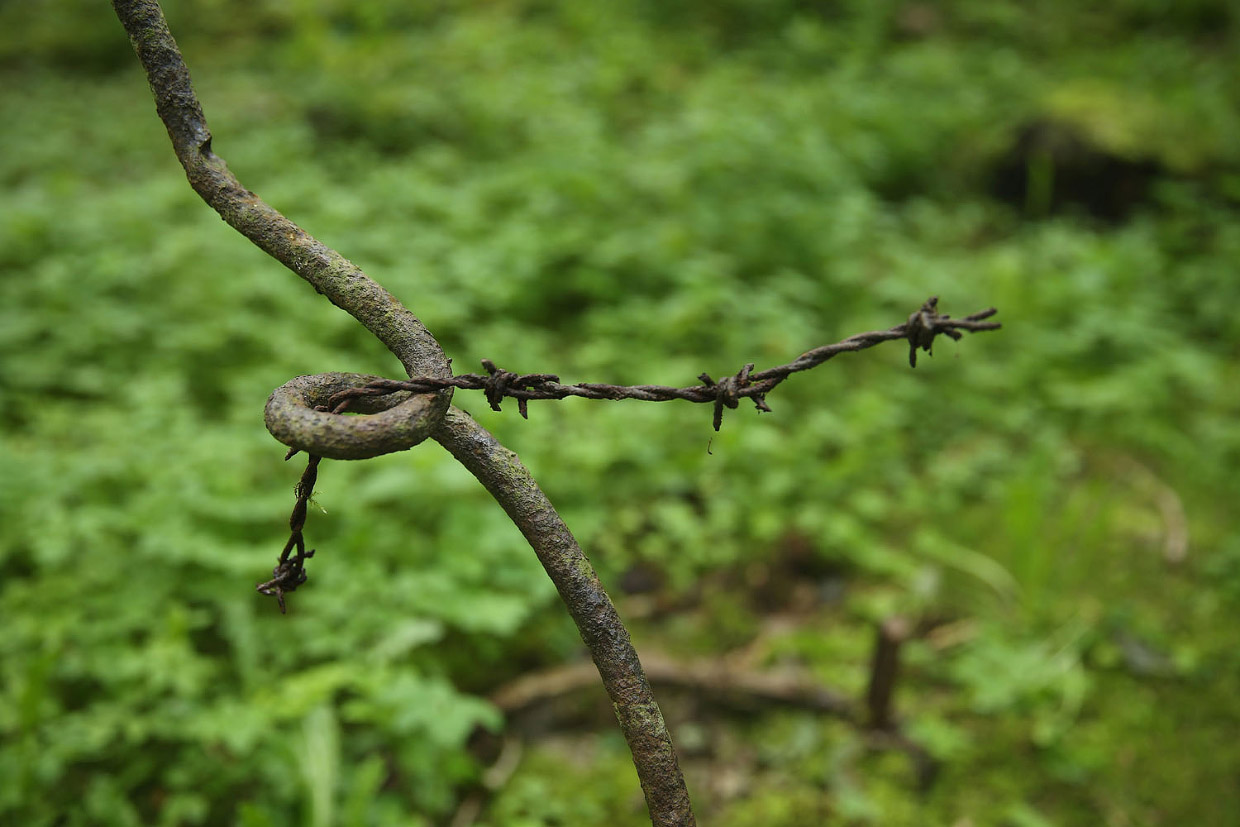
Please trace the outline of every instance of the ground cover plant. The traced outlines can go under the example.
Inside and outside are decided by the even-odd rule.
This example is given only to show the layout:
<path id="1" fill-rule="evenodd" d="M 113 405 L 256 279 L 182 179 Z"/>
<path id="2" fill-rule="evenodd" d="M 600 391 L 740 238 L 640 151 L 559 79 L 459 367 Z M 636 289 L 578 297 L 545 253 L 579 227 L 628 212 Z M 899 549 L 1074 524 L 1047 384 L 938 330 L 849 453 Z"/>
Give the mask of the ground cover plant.
<path id="1" fill-rule="evenodd" d="M 1235 623 L 1240 552 L 1229 514 L 1236 463 L 1236 201 L 1234 23 L 1225 4 L 1115 4 L 1102 14 L 1051 2 L 1034 7 L 739 4 L 510 4 L 418 6 L 324 5 L 303 17 L 280 5 L 170 4 L 224 154 L 242 179 L 414 303 L 460 366 L 487 355 L 578 379 L 676 384 L 704 369 L 719 375 L 890 322 L 938 290 L 952 312 L 1000 305 L 1008 330 L 978 350 L 943 343 L 910 374 L 899 351 L 882 351 L 785 383 L 774 416 L 732 415 L 713 443 L 701 409 L 571 401 L 536 407 L 529 421 L 457 399 L 524 457 L 582 540 L 646 649 L 685 663 L 731 651 L 759 669 L 796 669 L 855 697 L 863 692 L 875 622 L 900 614 L 929 632 L 907 644 L 897 710 L 940 767 L 920 791 L 904 754 L 872 750 L 864 733 L 822 714 L 760 705 L 741 711 L 672 689 L 664 702 L 704 821 L 715 823 L 1230 823 L 1237 811 Z M 478 799 L 477 823 L 642 823 L 630 762 L 602 712 L 576 697 L 501 725 L 495 689 L 580 657 L 580 645 L 522 540 L 471 479 L 430 450 L 329 468 L 317 493 L 315 583 L 286 618 L 243 588 L 269 568 L 298 471 L 275 463 L 254 404 L 290 376 L 333 368 L 394 375 L 394 364 L 348 320 L 241 244 L 184 187 L 110 10 L 81 3 L 70 16 L 27 4 L 4 7 L 0 300 L 2 666 L 0 812 L 21 823 L 442 823 Z M 1044 121 L 1064 125 L 1098 156 L 1129 161 L 1143 190 L 1118 218 L 1054 196 L 1067 161 L 1018 139 Z M 527 735 L 511 776 L 491 787 L 477 729 Z M 1023 192 L 994 183 L 1023 159 Z"/>

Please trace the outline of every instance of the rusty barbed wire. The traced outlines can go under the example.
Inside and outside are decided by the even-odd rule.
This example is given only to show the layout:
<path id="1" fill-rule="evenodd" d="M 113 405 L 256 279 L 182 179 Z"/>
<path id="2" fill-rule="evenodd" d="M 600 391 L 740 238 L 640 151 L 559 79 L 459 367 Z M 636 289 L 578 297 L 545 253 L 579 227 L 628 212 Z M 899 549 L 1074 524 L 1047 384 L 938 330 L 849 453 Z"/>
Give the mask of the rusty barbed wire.
<path id="1" fill-rule="evenodd" d="M 295 488 L 296 500 L 289 519 L 290 536 L 279 557 L 271 579 L 256 586 L 256 590 L 262 594 L 275 597 L 282 614 L 286 613 L 285 595 L 294 591 L 308 580 L 308 574 L 305 569 L 305 561 L 315 555 L 315 549 L 306 550 L 303 531 L 317 478 L 318 467 L 323 457 L 309 455 L 306 468 Z M 331 413 L 343 413 L 348 407 L 349 399 L 330 407 Z M 286 462 L 298 452 L 291 448 L 285 455 Z M 317 406 L 317 410 L 328 411 L 328 406 Z"/>
<path id="2" fill-rule="evenodd" d="M 753 364 L 748 364 L 735 374 L 716 381 L 705 372 L 697 376 L 703 385 L 684 387 L 649 385 L 624 386 L 596 383 L 561 384 L 559 375 L 552 374 L 519 374 L 499 368 L 489 359 L 480 360 L 487 374 L 463 374 L 444 379 L 421 377 L 405 380 L 379 380 L 362 387 L 341 391 L 330 399 L 331 406 L 358 397 L 381 395 L 399 391 L 427 393 L 450 387 L 465 390 L 483 390 L 491 409 L 499 411 L 504 398 L 516 398 L 520 415 L 528 419 L 528 400 L 557 400 L 573 397 L 613 400 L 629 399 L 658 402 L 674 400 L 714 404 L 714 430 L 720 430 L 724 408 L 736 409 L 741 398 L 752 399 L 759 411 L 770 412 L 764 397 L 792 374 L 817 367 L 840 353 L 859 351 L 886 341 L 906 339 L 910 346 L 910 366 L 915 367 L 918 348 L 930 354 L 935 336 L 944 335 L 959 341 L 963 331 L 976 332 L 999 329 L 1000 323 L 984 321 L 997 313 L 993 307 L 956 320 L 937 312 L 938 296 L 929 299 L 901 325 L 885 330 L 857 334 L 834 344 L 825 345 L 806 352 L 790 363 L 755 372 Z"/>
<path id="3" fill-rule="evenodd" d="M 520 415 L 528 419 L 528 400 L 558 400 L 570 397 L 613 400 L 629 399 L 658 402 L 678 399 L 696 403 L 713 403 L 713 430 L 721 429 L 724 408 L 736 409 L 741 399 L 751 399 L 759 411 L 771 412 L 764 397 L 792 374 L 814 368 L 842 353 L 860 351 L 887 341 L 906 340 L 909 344 L 909 363 L 915 369 L 918 349 L 931 354 L 934 339 L 941 334 L 958 341 L 964 332 L 979 332 L 1000 329 L 1001 323 L 986 321 L 998 312 L 994 307 L 957 319 L 937 312 L 938 296 L 930 297 L 905 323 L 885 330 L 856 334 L 843 340 L 807 351 L 791 362 L 755 373 L 752 362 L 733 375 L 716 381 L 705 372 L 697 376 L 703 385 L 676 388 L 656 385 L 621 386 L 597 383 L 561 384 L 558 374 L 520 374 L 499 368 L 489 359 L 480 360 L 486 374 L 462 374 L 448 378 L 418 377 L 407 380 L 379 380 L 334 394 L 327 405 L 315 409 L 343 414 L 354 399 L 403 391 L 418 393 L 436 392 L 449 387 L 466 390 L 482 390 L 492 410 L 500 411 L 503 399 L 516 398 Z M 306 469 L 295 489 L 297 497 L 290 519 L 291 534 L 273 570 L 273 579 L 256 586 L 261 594 L 275 596 L 282 614 L 286 611 L 285 596 L 307 581 L 304 561 L 314 555 L 314 548 L 306 552 L 303 531 L 321 457 L 310 455 Z M 286 460 L 298 453 L 296 449 L 289 449 Z"/>
<path id="4" fill-rule="evenodd" d="M 295 489 L 297 497 L 290 519 L 290 537 L 282 551 L 273 573 L 272 579 L 260 584 L 255 588 L 262 594 L 275 597 L 282 614 L 286 612 L 285 596 L 307 581 L 308 576 L 305 570 L 305 560 L 315 555 L 315 549 L 306 550 L 303 531 L 309 503 L 317 477 L 317 468 L 322 458 L 310 455 L 306 469 Z M 290 556 L 295 548 L 297 554 Z"/>

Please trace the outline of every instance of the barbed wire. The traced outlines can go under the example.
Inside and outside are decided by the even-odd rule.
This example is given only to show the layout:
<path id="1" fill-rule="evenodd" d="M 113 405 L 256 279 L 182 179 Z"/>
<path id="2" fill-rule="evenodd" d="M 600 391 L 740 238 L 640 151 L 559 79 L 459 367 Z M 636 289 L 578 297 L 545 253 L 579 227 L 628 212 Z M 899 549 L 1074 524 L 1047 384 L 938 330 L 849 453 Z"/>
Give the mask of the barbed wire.
<path id="1" fill-rule="evenodd" d="M 334 394 L 319 411 L 343 414 L 355 399 L 404 391 L 415 393 L 437 392 L 449 387 L 464 390 L 482 390 L 492 410 L 500 411 L 503 399 L 516 398 L 520 415 L 528 419 L 528 400 L 559 400 L 571 397 L 613 400 L 629 399 L 658 402 L 676 400 L 714 404 L 713 430 L 720 431 L 724 408 L 737 409 L 740 399 L 752 399 L 759 411 L 771 412 L 764 397 L 792 374 L 814 368 L 842 353 L 860 351 L 887 341 L 906 340 L 909 344 L 909 363 L 915 369 L 918 349 L 931 354 L 934 339 L 941 334 L 959 341 L 963 332 L 981 332 L 999 329 L 1002 324 L 986 320 L 998 313 L 994 307 L 957 319 L 937 312 L 938 296 L 929 298 L 905 323 L 885 330 L 856 334 L 843 340 L 807 351 L 792 362 L 756 372 L 752 363 L 717 382 L 705 372 L 697 376 L 703 385 L 683 387 L 652 385 L 623 386 L 597 383 L 561 384 L 558 374 L 519 374 L 499 368 L 489 359 L 480 360 L 487 374 L 462 374 L 448 378 L 418 377 L 407 380 L 378 380 Z M 314 548 L 306 552 L 303 531 L 321 457 L 310 455 L 305 471 L 295 489 L 297 498 L 290 519 L 290 536 L 273 571 L 273 579 L 256 586 L 260 593 L 276 597 L 281 613 L 286 612 L 285 596 L 306 582 L 305 560 L 315 555 Z M 297 454 L 297 449 L 289 449 L 286 460 Z"/>
<path id="2" fill-rule="evenodd" d="M 628 399 L 657 402 L 675 400 L 714 404 L 713 429 L 720 430 L 724 408 L 736 409 L 741 398 L 752 399 L 760 411 L 771 412 L 765 400 L 767 394 L 792 374 L 817 367 L 840 353 L 859 351 L 886 341 L 906 339 L 910 346 L 910 365 L 915 368 L 918 348 L 930 354 L 935 336 L 944 335 L 959 341 L 963 331 L 975 332 L 999 329 L 1000 323 L 984 321 L 997 313 L 993 307 L 957 320 L 937 312 L 938 297 L 931 297 L 901 325 L 885 330 L 857 334 L 834 344 L 825 345 L 806 352 L 790 363 L 754 372 L 754 364 L 748 364 L 735 374 L 716 381 L 705 372 L 697 376 L 703 385 L 684 387 L 652 385 L 623 386 L 597 383 L 560 384 L 560 376 L 553 374 L 519 374 L 499 368 L 489 359 L 480 360 L 487 374 L 463 374 L 447 378 L 419 377 L 407 380 L 381 380 L 337 393 L 330 400 L 331 406 L 360 397 L 382 395 L 398 391 L 429 393 L 450 387 L 465 390 L 483 390 L 491 409 L 500 411 L 503 398 L 516 398 L 520 415 L 528 419 L 527 401 L 532 400 L 557 400 L 573 397 L 613 400 Z"/>
<path id="3" fill-rule="evenodd" d="M 285 595 L 294 591 L 308 580 L 308 574 L 305 570 L 305 561 L 315 555 L 315 549 L 306 550 L 303 532 L 309 505 L 312 499 L 321 457 L 309 454 L 306 468 L 295 488 L 296 500 L 289 520 L 290 536 L 279 557 L 271 579 L 256 586 L 256 590 L 262 594 L 275 597 L 282 614 L 286 613 Z M 348 407 L 348 401 L 344 401 L 329 409 L 333 413 L 343 413 Z M 298 452 L 291 448 L 285 455 L 286 462 Z M 316 410 L 329 411 L 328 406 L 317 406 Z"/>
<path id="4" fill-rule="evenodd" d="M 315 555 L 315 549 L 306 550 L 303 532 L 309 504 L 317 477 L 317 469 L 322 457 L 310 456 L 305 470 L 295 489 L 297 497 L 290 519 L 290 537 L 280 555 L 271 580 L 260 584 L 255 588 L 262 594 L 275 597 L 282 614 L 286 612 L 285 596 L 307 581 L 308 576 L 305 570 L 305 560 Z M 297 554 L 290 556 L 295 548 Z"/>

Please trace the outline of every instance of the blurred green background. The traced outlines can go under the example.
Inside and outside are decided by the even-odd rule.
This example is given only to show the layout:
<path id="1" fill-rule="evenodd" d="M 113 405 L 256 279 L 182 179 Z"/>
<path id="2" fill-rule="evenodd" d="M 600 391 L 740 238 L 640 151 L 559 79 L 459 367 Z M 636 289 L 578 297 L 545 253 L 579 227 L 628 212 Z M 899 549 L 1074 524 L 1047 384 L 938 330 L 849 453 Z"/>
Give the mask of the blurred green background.
<path id="1" fill-rule="evenodd" d="M 1229 0 L 1038 2 L 846 0 L 453 0 L 397 2 L 199 0 L 166 4 L 223 155 L 244 183 L 390 288 L 430 326 L 462 372 L 486 356 L 515 371 L 557 371 L 567 381 L 678 384 L 778 362 L 855 332 L 898 324 L 931 293 L 955 316 L 997 305 L 1004 331 L 943 342 L 911 372 L 899 344 L 844 357 L 781 386 L 763 417 L 743 405 L 712 439 L 708 406 L 570 401 L 493 414 L 478 393 L 455 398 L 523 457 L 580 538 L 645 651 L 686 663 L 731 655 L 749 671 L 792 670 L 859 699 L 867 680 L 875 623 L 898 615 L 915 623 L 896 697 L 904 728 L 940 765 L 920 783 L 908 758 L 837 718 L 755 702 L 736 706 L 670 687 L 661 693 L 702 822 L 720 825 L 1233 825 L 1240 822 L 1240 537 L 1234 521 L 1240 465 L 1240 14 Z M 507 722 L 487 697 L 512 680 L 584 658 L 579 639 L 530 550 L 481 488 L 436 445 L 359 464 L 325 462 L 306 536 L 319 551 L 286 616 L 253 591 L 282 547 L 298 472 L 261 425 L 265 395 L 294 375 L 337 370 L 399 375 L 399 365 L 361 327 L 224 225 L 186 186 L 124 33 L 102 0 L 48 0 L 0 5 L 0 822 L 25 825 L 635 825 L 647 823 L 631 764 L 600 687 L 549 700 Z"/>

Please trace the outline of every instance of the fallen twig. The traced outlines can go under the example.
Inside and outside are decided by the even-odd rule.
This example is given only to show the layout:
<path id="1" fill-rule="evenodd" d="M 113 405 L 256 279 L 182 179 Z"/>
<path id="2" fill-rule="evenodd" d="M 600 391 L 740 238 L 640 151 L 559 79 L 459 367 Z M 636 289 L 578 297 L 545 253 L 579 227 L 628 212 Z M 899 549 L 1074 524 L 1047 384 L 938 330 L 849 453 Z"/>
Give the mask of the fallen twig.
<path id="1" fill-rule="evenodd" d="M 789 670 L 756 670 L 738 667 L 726 657 L 682 662 L 661 654 L 647 651 L 642 658 L 645 671 L 652 684 L 681 688 L 722 701 L 753 700 L 812 710 L 849 720 L 857 719 L 856 705 L 843 695 L 827 688 L 801 672 Z M 522 676 L 490 693 L 490 701 L 506 713 L 515 713 L 540 703 L 593 686 L 598 677 L 591 663 L 581 662 L 556 667 Z"/>

